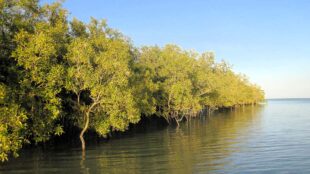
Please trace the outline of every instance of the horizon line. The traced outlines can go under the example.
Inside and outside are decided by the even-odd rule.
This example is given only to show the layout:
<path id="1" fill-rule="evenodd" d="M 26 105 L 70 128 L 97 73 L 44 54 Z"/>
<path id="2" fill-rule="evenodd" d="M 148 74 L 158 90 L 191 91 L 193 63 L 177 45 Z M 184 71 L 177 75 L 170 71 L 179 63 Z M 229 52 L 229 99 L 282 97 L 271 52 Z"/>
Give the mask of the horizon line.
<path id="1" fill-rule="evenodd" d="M 278 97 L 276 98 L 267 98 L 264 100 L 272 100 L 285 99 L 310 99 L 310 97 Z"/>

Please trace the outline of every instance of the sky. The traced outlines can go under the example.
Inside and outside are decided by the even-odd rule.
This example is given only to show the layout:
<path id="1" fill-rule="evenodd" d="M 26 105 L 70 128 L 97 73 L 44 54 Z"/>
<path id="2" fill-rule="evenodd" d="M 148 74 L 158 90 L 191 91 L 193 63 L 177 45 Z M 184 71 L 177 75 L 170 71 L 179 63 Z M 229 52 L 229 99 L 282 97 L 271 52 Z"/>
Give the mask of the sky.
<path id="1" fill-rule="evenodd" d="M 252 82 L 260 85 L 266 94 L 266 98 L 310 98 L 310 0 L 304 0 L 185 0 L 90 0 L 86 1 L 66 0 L 63 5 L 70 12 L 69 17 L 75 17 L 85 22 L 89 21 L 91 17 L 107 20 L 109 26 L 117 29 L 130 38 L 137 47 L 145 45 L 156 45 L 163 46 L 170 43 L 178 45 L 185 49 L 195 50 L 199 52 L 214 51 L 218 61 L 225 60 L 231 64 L 235 72 L 246 74 Z M 43 0 L 42 3 L 53 2 L 53 0 Z"/>

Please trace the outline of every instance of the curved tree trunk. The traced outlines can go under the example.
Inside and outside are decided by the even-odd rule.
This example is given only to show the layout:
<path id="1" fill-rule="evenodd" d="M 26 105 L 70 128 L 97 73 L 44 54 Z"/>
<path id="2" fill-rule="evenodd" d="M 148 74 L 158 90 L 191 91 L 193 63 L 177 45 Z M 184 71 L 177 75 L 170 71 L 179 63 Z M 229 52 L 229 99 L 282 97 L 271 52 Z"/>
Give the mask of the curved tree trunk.
<path id="1" fill-rule="evenodd" d="M 179 121 L 175 116 L 175 122 L 177 123 L 177 127 L 181 126 L 179 125 Z"/>
<path id="2" fill-rule="evenodd" d="M 89 110 L 86 114 L 84 127 L 81 132 L 79 137 L 80 137 L 81 144 L 83 152 L 84 150 L 85 152 L 85 141 L 83 135 L 84 137 L 84 134 L 88 128 L 89 124 Z"/>
<path id="3" fill-rule="evenodd" d="M 81 132 L 79 138 L 80 136 L 81 145 L 83 153 L 85 150 L 85 145 L 84 134 L 87 130 L 89 126 L 90 117 L 89 119 L 90 113 L 95 105 L 99 104 L 95 102 L 95 103 L 92 104 L 86 112 L 85 115 L 86 113 L 84 120 L 85 123 L 83 128 Z"/>

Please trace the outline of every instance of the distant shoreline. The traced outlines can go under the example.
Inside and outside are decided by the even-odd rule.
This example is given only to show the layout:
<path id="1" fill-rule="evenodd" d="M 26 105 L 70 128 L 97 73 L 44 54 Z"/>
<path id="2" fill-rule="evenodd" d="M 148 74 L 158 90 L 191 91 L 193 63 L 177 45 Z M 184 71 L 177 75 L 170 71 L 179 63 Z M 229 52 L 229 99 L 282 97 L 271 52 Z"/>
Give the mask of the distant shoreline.
<path id="1" fill-rule="evenodd" d="M 268 99 L 264 99 L 267 100 L 310 100 L 310 98 L 266 98 Z"/>

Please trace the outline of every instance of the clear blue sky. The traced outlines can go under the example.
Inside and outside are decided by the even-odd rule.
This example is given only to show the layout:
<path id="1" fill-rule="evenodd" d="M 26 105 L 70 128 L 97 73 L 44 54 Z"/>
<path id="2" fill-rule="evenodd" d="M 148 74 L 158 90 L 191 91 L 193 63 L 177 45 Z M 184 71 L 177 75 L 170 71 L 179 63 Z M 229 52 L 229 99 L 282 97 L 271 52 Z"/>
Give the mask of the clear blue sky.
<path id="1" fill-rule="evenodd" d="M 174 43 L 186 49 L 193 49 L 200 52 L 207 51 L 214 51 L 218 60 L 224 59 L 233 65 L 233 69 L 237 72 L 241 72 L 249 76 L 250 80 L 260 85 L 265 90 L 267 98 L 304 97 L 310 97 L 310 0 L 193 0 L 189 1 L 175 0 L 93 0 L 85 1 L 67 0 L 63 5 L 70 11 L 70 17 L 75 17 L 87 23 L 91 17 L 107 19 L 109 25 L 119 30 L 131 38 L 136 46 L 147 45 L 164 45 L 168 43 Z M 52 2 L 52 0 L 43 0 L 42 2 Z"/>

